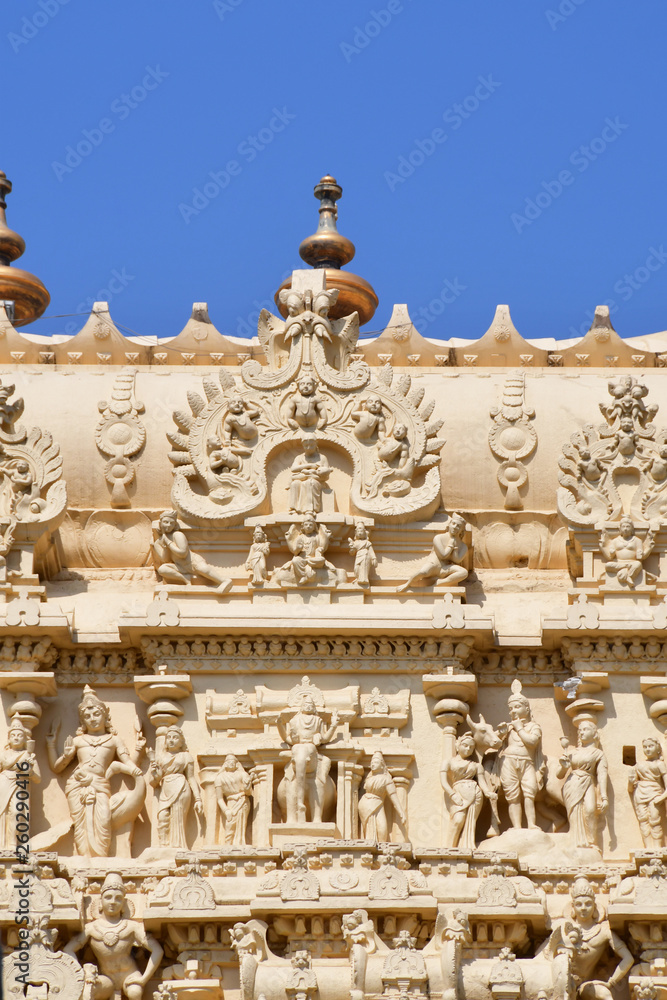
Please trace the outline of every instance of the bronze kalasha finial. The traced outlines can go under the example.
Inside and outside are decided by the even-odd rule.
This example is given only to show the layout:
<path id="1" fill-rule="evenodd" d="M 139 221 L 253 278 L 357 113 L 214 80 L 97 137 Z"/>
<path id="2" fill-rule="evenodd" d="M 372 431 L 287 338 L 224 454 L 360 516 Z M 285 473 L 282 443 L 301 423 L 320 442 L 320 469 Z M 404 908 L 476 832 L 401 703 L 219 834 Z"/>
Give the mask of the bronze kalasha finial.
<path id="1" fill-rule="evenodd" d="M 12 191 L 12 185 L 4 173 L 0 170 L 0 300 L 15 302 L 14 325 L 18 327 L 34 320 L 43 314 L 50 301 L 49 293 L 37 277 L 16 267 L 11 267 L 12 263 L 22 255 L 25 249 L 25 242 L 21 236 L 7 226 L 5 213 L 6 205 L 6 195 Z"/>

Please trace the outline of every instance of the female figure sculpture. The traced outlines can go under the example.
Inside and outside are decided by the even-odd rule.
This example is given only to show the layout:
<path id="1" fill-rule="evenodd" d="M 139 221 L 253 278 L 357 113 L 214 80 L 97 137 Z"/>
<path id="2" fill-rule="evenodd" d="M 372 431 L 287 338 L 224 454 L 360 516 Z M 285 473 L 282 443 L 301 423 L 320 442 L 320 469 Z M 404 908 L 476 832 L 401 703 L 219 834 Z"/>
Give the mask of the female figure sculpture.
<path id="1" fill-rule="evenodd" d="M 381 752 L 377 751 L 371 756 L 370 769 L 364 783 L 364 792 L 358 803 L 358 812 L 362 828 L 363 839 L 386 843 L 389 839 L 389 825 L 386 807 L 391 803 L 401 824 L 405 827 L 407 817 L 400 801 L 394 781 L 387 767 Z"/>
<path id="2" fill-rule="evenodd" d="M 217 804 L 224 819 L 224 843 L 230 845 L 242 845 L 246 843 L 246 829 L 251 807 L 252 781 L 250 776 L 233 754 L 228 754 L 215 779 L 214 784 Z"/>
<path id="3" fill-rule="evenodd" d="M 164 739 L 164 750 L 157 754 L 150 752 L 150 784 L 157 789 L 158 808 L 157 813 L 158 840 L 160 847 L 187 848 L 185 828 L 188 815 L 193 798 L 195 813 L 199 818 L 203 817 L 203 807 L 200 789 L 194 775 L 194 759 L 187 749 L 182 731 L 178 726 L 170 726 L 167 730 Z"/>
<path id="4" fill-rule="evenodd" d="M 472 733 L 464 733 L 456 742 L 456 756 L 443 761 L 440 772 L 441 783 L 446 794 L 446 801 L 450 822 L 446 846 L 458 847 L 464 850 L 473 850 L 475 846 L 476 823 L 482 808 L 485 795 L 492 802 L 497 801 L 497 796 L 481 763 L 473 759 L 475 751 L 475 742 Z"/>
<path id="5" fill-rule="evenodd" d="M 566 740 L 564 747 L 565 752 L 559 761 L 558 778 L 565 777 L 563 788 L 563 799 L 569 820 L 571 841 L 574 847 L 584 848 L 597 847 L 598 819 L 606 813 L 608 806 L 608 767 L 606 757 L 600 746 L 597 726 L 593 720 L 584 719 L 579 726 L 577 747 L 572 750 Z"/>
<path id="6" fill-rule="evenodd" d="M 86 685 L 79 708 L 80 725 L 74 738 L 67 737 L 63 754 L 58 758 L 55 746 L 59 724 L 50 730 L 46 739 L 49 764 L 55 774 L 61 773 L 75 757 L 77 764 L 64 787 L 74 827 L 74 841 L 77 854 L 92 857 L 109 857 L 112 832 L 135 820 L 143 805 L 146 788 L 143 775 L 110 723 L 108 707 L 99 699 L 93 689 Z M 117 774 L 125 774 L 135 779 L 133 788 L 111 795 L 110 778 Z"/>
<path id="7" fill-rule="evenodd" d="M 0 848 L 15 850 L 16 844 L 16 821 L 17 817 L 16 798 L 18 787 L 16 779 L 19 775 L 31 782 L 40 783 L 41 777 L 35 754 L 27 749 L 29 733 L 20 720 L 15 718 L 8 729 L 6 747 L 0 755 Z"/>
<path id="8" fill-rule="evenodd" d="M 632 767 L 629 775 L 628 786 L 639 825 L 644 847 L 650 850 L 661 850 L 665 845 L 664 804 L 667 799 L 667 766 L 664 761 L 659 740 L 654 737 L 648 737 L 641 742 L 646 761 Z"/>
<path id="9" fill-rule="evenodd" d="M 354 538 L 347 539 L 351 553 L 355 556 L 354 571 L 355 579 L 359 586 L 365 589 L 369 587 L 371 574 L 377 566 L 378 561 L 368 534 L 367 526 L 359 520 L 355 525 Z"/>
<path id="10" fill-rule="evenodd" d="M 267 570 L 267 560 L 270 550 L 270 545 L 267 535 L 261 526 L 257 525 L 254 529 L 253 536 L 253 540 L 248 557 L 245 563 L 245 568 L 251 574 L 250 582 L 251 586 L 262 586 L 269 578 Z"/>

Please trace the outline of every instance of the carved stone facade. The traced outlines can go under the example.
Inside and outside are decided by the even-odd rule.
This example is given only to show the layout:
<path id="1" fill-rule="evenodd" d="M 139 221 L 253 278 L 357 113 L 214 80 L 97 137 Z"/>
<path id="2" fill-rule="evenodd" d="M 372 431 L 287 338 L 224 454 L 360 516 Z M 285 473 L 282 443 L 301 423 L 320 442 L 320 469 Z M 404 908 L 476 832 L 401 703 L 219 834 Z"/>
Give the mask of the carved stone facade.
<path id="1" fill-rule="evenodd" d="M 7 997 L 119 1000 L 325 1000 L 441 997 L 445 1000 L 664 1000 L 667 996 L 667 600 L 667 408 L 663 367 L 636 364 L 601 312 L 577 357 L 523 342 L 503 307 L 481 341 L 458 355 L 421 339 L 403 309 L 375 342 L 359 339 L 359 324 L 372 318 L 374 293 L 366 281 L 340 269 L 353 255 L 335 227 L 337 184 L 326 177 L 317 188 L 321 227 L 300 249 L 309 268 L 295 271 L 260 318 L 257 341 L 241 346 L 216 334 L 201 303 L 183 333 L 150 356 L 98 315 L 62 363 L 41 362 L 37 350 L 0 371 L 0 685 L 3 713 L 0 758 L 0 909 Z M 205 339 L 214 349 L 206 365 L 192 352 Z M 603 360 L 612 350 L 617 363 L 610 377 Z"/>

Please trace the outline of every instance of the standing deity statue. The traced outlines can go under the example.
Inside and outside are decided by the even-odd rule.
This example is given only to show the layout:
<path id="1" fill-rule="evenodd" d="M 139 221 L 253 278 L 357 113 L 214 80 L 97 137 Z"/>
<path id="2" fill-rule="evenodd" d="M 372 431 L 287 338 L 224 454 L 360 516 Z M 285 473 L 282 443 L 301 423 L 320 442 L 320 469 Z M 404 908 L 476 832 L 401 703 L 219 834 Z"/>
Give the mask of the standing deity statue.
<path id="1" fill-rule="evenodd" d="M 233 754 L 228 754 L 214 781 L 216 800 L 224 821 L 224 844 L 229 845 L 246 845 L 246 830 L 251 807 L 252 781 L 250 776 Z"/>
<path id="2" fill-rule="evenodd" d="M 363 839 L 384 843 L 388 842 L 390 829 L 387 812 L 389 806 L 393 806 L 396 816 L 405 829 L 407 822 L 407 817 L 397 791 L 395 783 L 388 769 L 381 752 L 377 751 L 371 756 L 370 769 L 363 786 L 363 793 L 358 802 L 358 812 L 361 823 Z"/>
<path id="3" fill-rule="evenodd" d="M 628 973 L 634 961 L 631 953 L 624 943 L 612 930 L 596 902 L 594 887 L 584 878 L 577 878 L 571 888 L 571 914 L 558 922 L 545 949 L 547 956 L 552 963 L 554 996 L 570 1000 L 612 1000 L 611 988 L 620 983 Z M 606 981 L 593 978 L 601 961 L 605 958 L 609 949 L 619 958 L 618 965 Z"/>
<path id="4" fill-rule="evenodd" d="M 316 439 L 312 435 L 307 435 L 302 439 L 303 454 L 297 455 L 291 466 L 291 484 L 289 494 L 289 513 L 306 514 L 314 514 L 322 512 L 322 491 L 331 472 L 331 468 L 326 457 L 319 452 Z"/>
<path id="5" fill-rule="evenodd" d="M 569 821 L 572 846 L 581 848 L 598 847 L 598 827 L 608 808 L 608 766 L 606 757 L 600 746 L 597 724 L 592 720 L 584 719 L 579 723 L 577 748 L 571 748 L 567 740 L 563 740 L 564 752 L 559 761 L 558 778 L 566 777 L 562 789 L 563 799 Z"/>
<path id="6" fill-rule="evenodd" d="M 637 537 L 632 519 L 624 516 L 619 522 L 619 535 L 611 540 L 606 530 L 601 532 L 599 538 L 599 547 L 605 562 L 605 576 L 614 573 L 618 582 L 633 589 L 643 568 L 643 562 L 653 550 L 655 542 L 653 530 L 648 530 L 644 541 Z"/>
<path id="7" fill-rule="evenodd" d="M 259 587 L 269 580 L 267 569 L 267 560 L 270 550 L 270 544 L 267 536 L 263 528 L 259 525 L 254 528 L 253 535 L 253 541 L 247 558 L 245 564 L 245 569 L 251 574 L 250 585 Z"/>
<path id="8" fill-rule="evenodd" d="M 421 580 L 423 586 L 430 586 L 440 581 L 453 586 L 462 582 L 468 577 L 468 570 L 461 565 L 467 555 L 467 545 L 462 541 L 466 526 L 465 518 L 460 514 L 454 512 L 447 523 L 447 529 L 444 533 L 436 535 L 433 540 L 433 550 L 427 558 L 405 584 L 398 588 L 398 593 L 413 587 L 417 581 Z"/>
<path id="9" fill-rule="evenodd" d="M 290 745 L 289 758 L 290 762 L 285 770 L 285 777 L 287 784 L 287 807 L 288 821 L 306 822 L 308 811 L 312 822 L 321 822 L 325 799 L 325 789 L 331 765 L 330 760 L 318 752 L 318 748 L 333 739 L 338 723 L 338 714 L 336 710 L 332 710 L 330 727 L 326 728 L 311 695 L 306 695 L 301 702 L 301 707 L 286 725 L 278 718 L 277 725 L 282 738 Z"/>
<path id="10" fill-rule="evenodd" d="M 176 511 L 171 510 L 163 513 L 157 522 L 153 522 L 154 539 L 152 543 L 153 557 L 157 573 L 165 582 L 175 584 L 190 584 L 197 575 L 218 584 L 217 590 L 222 594 L 232 587 L 232 580 L 224 574 L 222 570 L 209 564 L 202 556 L 191 551 L 186 535 L 180 528 Z"/>
<path id="11" fill-rule="evenodd" d="M 476 824 L 486 796 L 495 806 L 497 795 L 483 766 L 475 757 L 475 739 L 471 733 L 465 733 L 456 740 L 456 753 L 453 757 L 443 760 L 440 771 L 440 780 L 446 796 L 446 805 L 449 816 L 449 827 L 446 839 L 446 846 L 469 850 L 474 850 L 476 843 Z"/>
<path id="12" fill-rule="evenodd" d="M 108 708 L 86 684 L 79 707 L 80 725 L 74 738 L 67 736 L 62 756 L 57 757 L 56 742 L 60 722 L 51 729 L 46 738 L 48 759 L 52 771 L 59 775 L 76 757 L 76 767 L 65 784 L 65 792 L 74 828 L 74 841 L 77 854 L 90 857 L 109 857 L 112 833 L 132 824 L 141 810 L 145 798 L 146 786 L 143 774 L 110 723 Z M 126 775 L 134 779 L 134 786 L 112 795 L 110 780 L 116 774 Z M 138 757 L 139 745 L 134 756 Z"/>
<path id="13" fill-rule="evenodd" d="M 84 931 L 73 938 L 64 949 L 64 953 L 76 958 L 76 954 L 89 942 L 97 962 L 99 972 L 95 978 L 92 993 L 92 1000 L 110 1000 L 124 995 L 129 1000 L 142 1000 L 144 987 L 157 970 L 163 955 L 163 950 L 158 941 L 146 933 L 141 922 L 129 918 L 123 877 L 117 873 L 109 873 L 104 880 L 100 895 L 101 915 L 85 924 Z M 144 973 L 140 972 L 132 952 L 138 947 L 150 953 Z"/>
<path id="14" fill-rule="evenodd" d="M 502 743 L 498 756 L 499 764 L 499 779 L 507 804 L 512 827 L 518 829 L 522 827 L 522 804 L 528 829 L 537 829 L 535 810 L 535 799 L 544 782 L 545 763 L 541 753 L 542 729 L 532 718 L 528 699 L 521 693 L 522 683 L 515 679 L 512 683 L 512 693 L 508 700 L 510 723 L 501 723 L 496 732 Z"/>
<path id="15" fill-rule="evenodd" d="M 373 571 L 378 566 L 378 561 L 370 539 L 367 527 L 362 521 L 357 521 L 353 538 L 348 539 L 348 543 L 351 553 L 355 556 L 354 571 L 355 579 L 358 585 L 366 590 L 370 585 L 370 578 Z"/>
<path id="16" fill-rule="evenodd" d="M 186 822 L 193 799 L 195 813 L 200 819 L 204 816 L 201 792 L 194 773 L 194 759 L 187 749 L 184 736 L 180 728 L 174 725 L 169 727 L 164 735 L 164 747 L 161 753 L 149 751 L 150 769 L 149 782 L 157 791 L 157 825 L 159 845 L 165 847 L 187 849 Z"/>
<path id="17" fill-rule="evenodd" d="M 17 777 L 32 783 L 40 783 L 41 777 L 35 753 L 28 749 L 29 732 L 18 718 L 14 718 L 9 727 L 5 749 L 0 754 L 0 848 L 14 850 L 16 846 L 16 828 L 17 818 L 25 818 L 18 813 L 16 794 L 18 790 Z"/>
<path id="18" fill-rule="evenodd" d="M 667 799 L 667 766 L 664 761 L 660 742 L 656 737 L 648 737 L 643 740 L 642 745 L 646 762 L 634 765 L 629 772 L 628 786 L 639 825 L 644 847 L 650 850 L 660 850 L 667 845 L 667 839 L 665 825 L 665 803 Z"/>

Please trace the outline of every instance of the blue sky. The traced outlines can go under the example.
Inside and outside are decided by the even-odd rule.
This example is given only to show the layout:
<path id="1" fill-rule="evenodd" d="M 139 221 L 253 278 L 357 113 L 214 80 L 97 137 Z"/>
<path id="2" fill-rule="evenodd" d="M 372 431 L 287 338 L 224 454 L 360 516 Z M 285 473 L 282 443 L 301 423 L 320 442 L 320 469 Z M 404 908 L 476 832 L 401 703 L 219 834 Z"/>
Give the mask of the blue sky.
<path id="1" fill-rule="evenodd" d="M 350 268 L 372 282 L 381 304 L 367 330 L 384 327 L 394 302 L 406 302 L 426 336 L 478 338 L 490 323 L 496 303 L 509 303 L 516 326 L 525 337 L 570 337 L 585 330 L 595 304 L 608 302 L 620 335 L 638 336 L 667 328 L 667 188 L 664 165 L 667 76 L 663 68 L 667 10 L 664 0 L 511 0 L 382 0 L 370 1 L 180 0 L 4 0 L 0 49 L 5 90 L 0 166 L 14 183 L 7 219 L 29 242 L 22 266 L 41 276 L 53 297 L 46 317 L 77 312 L 106 287 L 113 319 L 139 334 L 174 336 L 186 322 L 193 301 L 208 301 L 212 321 L 224 334 L 250 333 L 259 306 L 267 305 L 284 274 L 299 264 L 298 245 L 317 225 L 317 205 L 311 190 L 323 173 L 332 172 L 343 186 L 338 228 L 358 246 Z M 76 332 L 84 317 L 43 319 L 25 330 L 48 333 Z M 438 317 L 428 308 L 450 281 L 457 290 Z"/>

